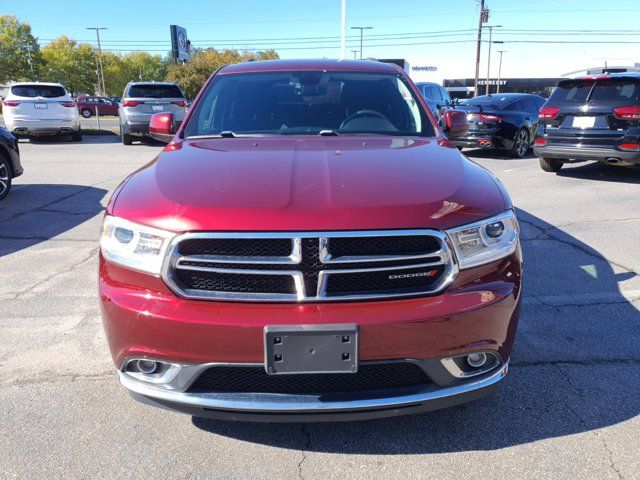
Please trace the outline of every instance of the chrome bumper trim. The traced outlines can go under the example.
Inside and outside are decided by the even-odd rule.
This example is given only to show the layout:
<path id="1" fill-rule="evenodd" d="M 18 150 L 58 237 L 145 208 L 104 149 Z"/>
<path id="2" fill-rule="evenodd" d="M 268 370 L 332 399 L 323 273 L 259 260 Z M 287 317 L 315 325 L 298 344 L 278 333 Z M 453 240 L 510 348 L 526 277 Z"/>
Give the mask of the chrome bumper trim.
<path id="1" fill-rule="evenodd" d="M 385 397 L 349 399 L 346 394 L 338 399 L 338 395 L 310 395 L 235 393 L 191 393 L 160 389 L 134 380 L 127 376 L 123 372 L 119 372 L 119 378 L 122 385 L 131 392 L 152 399 L 177 405 L 208 409 L 253 413 L 299 413 L 338 412 L 356 412 L 360 410 L 372 410 L 415 405 L 454 397 L 493 386 L 506 376 L 508 369 L 508 361 L 490 376 L 448 387 L 441 387 L 431 384 L 418 391 L 414 390 L 407 394 Z M 337 398 L 334 402 L 328 398 Z"/>

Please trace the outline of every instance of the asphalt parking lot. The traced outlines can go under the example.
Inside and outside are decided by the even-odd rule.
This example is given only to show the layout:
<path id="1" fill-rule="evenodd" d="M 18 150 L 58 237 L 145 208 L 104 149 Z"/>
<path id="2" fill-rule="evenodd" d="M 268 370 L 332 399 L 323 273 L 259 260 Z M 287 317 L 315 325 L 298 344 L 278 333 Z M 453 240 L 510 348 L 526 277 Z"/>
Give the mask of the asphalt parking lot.
<path id="1" fill-rule="evenodd" d="M 568 166 L 558 175 L 541 172 L 536 158 L 514 160 L 479 151 L 464 152 L 498 175 L 512 195 L 521 223 L 525 263 L 524 298 L 521 322 L 511 370 L 495 397 L 447 410 L 389 420 L 333 424 L 237 424 L 197 419 L 137 404 L 118 386 L 104 336 L 98 308 L 96 278 L 98 241 L 102 212 L 111 192 L 126 175 L 153 158 L 162 147 L 137 144 L 125 148 L 116 136 L 86 136 L 81 143 L 49 140 L 20 144 L 25 174 L 15 181 L 14 190 L 0 205 L 0 465 L 3 478 L 179 478 L 262 479 L 553 478 L 640 478 L 640 275 L 640 171 L 589 164 Z"/>

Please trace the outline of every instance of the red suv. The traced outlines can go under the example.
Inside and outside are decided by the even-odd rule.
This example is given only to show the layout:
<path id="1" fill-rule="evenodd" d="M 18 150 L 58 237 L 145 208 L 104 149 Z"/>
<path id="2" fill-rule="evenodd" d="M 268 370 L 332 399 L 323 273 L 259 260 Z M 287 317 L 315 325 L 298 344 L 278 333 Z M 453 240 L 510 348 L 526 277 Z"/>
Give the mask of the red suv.
<path id="1" fill-rule="evenodd" d="M 506 374 L 519 315 L 521 268 L 518 224 L 507 192 L 493 175 L 458 152 L 435 122 L 421 94 L 398 66 L 372 61 L 309 60 L 253 62 L 224 67 L 209 79 L 175 134 L 170 112 L 158 114 L 151 119 L 150 133 L 174 138 L 154 161 L 127 178 L 116 190 L 107 208 L 101 242 L 99 281 L 104 326 L 121 383 L 138 401 L 198 416 L 242 420 L 291 421 L 362 419 L 413 413 L 457 404 L 488 395 Z M 443 128 L 451 133 L 465 131 L 466 115 L 453 110 L 443 114 Z"/>

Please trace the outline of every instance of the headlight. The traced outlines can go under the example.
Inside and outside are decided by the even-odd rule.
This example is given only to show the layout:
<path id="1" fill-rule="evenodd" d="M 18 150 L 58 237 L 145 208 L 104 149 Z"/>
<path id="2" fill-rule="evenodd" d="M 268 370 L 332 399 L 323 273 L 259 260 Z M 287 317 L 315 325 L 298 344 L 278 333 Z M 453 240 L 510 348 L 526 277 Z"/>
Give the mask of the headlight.
<path id="1" fill-rule="evenodd" d="M 122 266 L 156 275 L 160 274 L 166 251 L 171 239 L 177 234 L 141 225 L 113 216 L 106 216 L 104 221 L 101 239 L 101 249 L 105 258 L 112 262 Z"/>
<path id="2" fill-rule="evenodd" d="M 497 260 L 513 253 L 516 249 L 519 236 L 519 227 L 514 211 L 508 210 L 502 214 L 485 220 L 446 231 L 454 247 L 459 263 L 460 269 L 470 268 Z"/>

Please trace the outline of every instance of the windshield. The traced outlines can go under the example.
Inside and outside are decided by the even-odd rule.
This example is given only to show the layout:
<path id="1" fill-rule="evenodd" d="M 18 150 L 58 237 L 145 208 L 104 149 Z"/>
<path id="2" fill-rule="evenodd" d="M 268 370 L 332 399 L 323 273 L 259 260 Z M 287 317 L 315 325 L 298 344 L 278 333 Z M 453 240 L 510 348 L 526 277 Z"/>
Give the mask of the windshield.
<path id="1" fill-rule="evenodd" d="M 133 98 L 184 98 L 184 96 L 177 85 L 151 84 L 135 84 L 130 86 L 128 94 L 126 96 Z"/>
<path id="2" fill-rule="evenodd" d="M 60 86 L 51 86 L 34 84 L 32 85 L 20 85 L 11 87 L 11 94 L 21 97 L 35 98 L 38 97 L 51 98 L 64 97 L 66 93 L 65 89 Z"/>
<path id="3" fill-rule="evenodd" d="M 370 134 L 434 136 L 434 129 L 419 103 L 400 75 L 357 72 L 332 72 L 308 71 L 303 72 L 253 73 L 248 74 L 220 75 L 212 82 L 197 105 L 185 129 L 185 137 L 216 135 L 221 133 L 281 135 L 292 134 Z"/>

